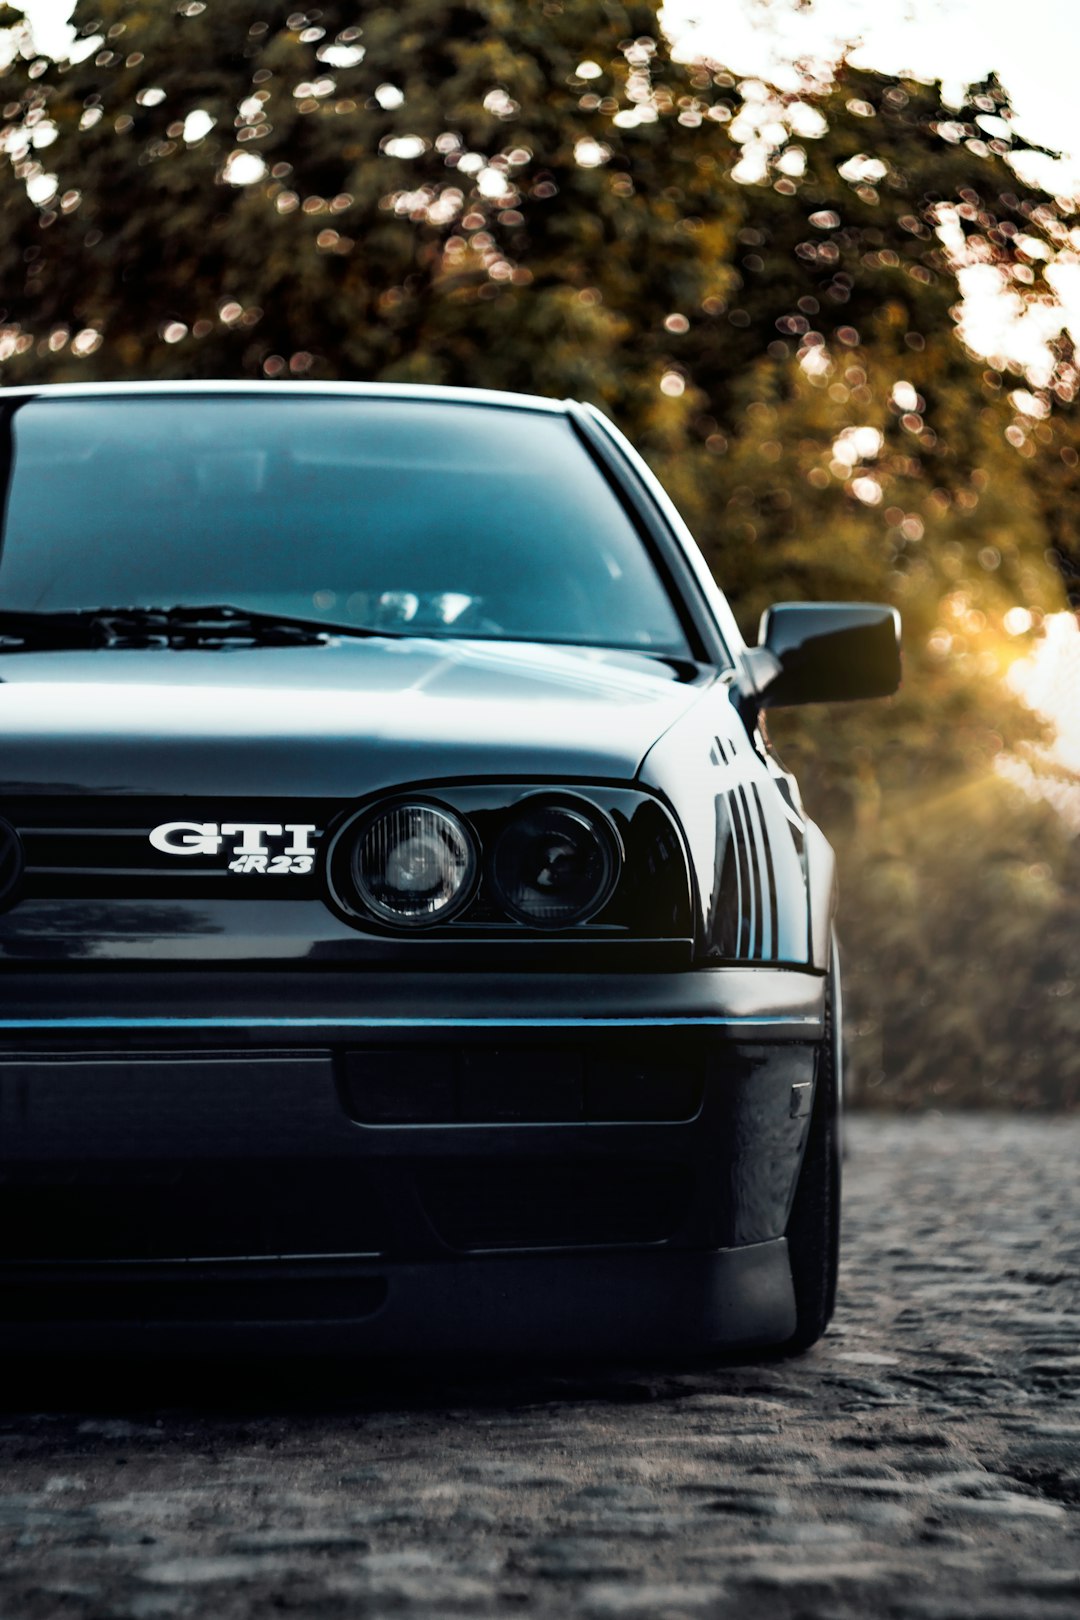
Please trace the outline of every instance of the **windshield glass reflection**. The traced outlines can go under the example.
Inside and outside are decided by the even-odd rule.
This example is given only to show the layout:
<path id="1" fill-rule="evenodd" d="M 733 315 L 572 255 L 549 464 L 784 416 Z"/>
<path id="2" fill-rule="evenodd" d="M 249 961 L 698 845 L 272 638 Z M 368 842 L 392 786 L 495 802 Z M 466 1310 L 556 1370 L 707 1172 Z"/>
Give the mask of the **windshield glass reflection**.
<path id="1" fill-rule="evenodd" d="M 13 471 L 0 568 L 0 611 L 219 603 L 414 634 L 616 646 L 689 656 L 689 648 L 668 594 L 627 515 L 565 418 L 544 412 L 468 404 L 292 395 L 275 399 L 231 396 L 32 400 L 12 417 Z"/>

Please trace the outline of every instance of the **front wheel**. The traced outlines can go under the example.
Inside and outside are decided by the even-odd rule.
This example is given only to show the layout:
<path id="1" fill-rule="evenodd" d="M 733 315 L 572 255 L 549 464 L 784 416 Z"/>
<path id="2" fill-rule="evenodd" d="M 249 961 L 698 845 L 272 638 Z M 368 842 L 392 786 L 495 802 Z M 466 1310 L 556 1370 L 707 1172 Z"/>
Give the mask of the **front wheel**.
<path id="1" fill-rule="evenodd" d="M 796 1330 L 783 1347 L 785 1353 L 798 1353 L 810 1347 L 822 1336 L 832 1316 L 836 1297 L 839 1256 L 841 1181 L 842 1054 L 840 988 L 836 947 L 834 942 L 826 991 L 825 1031 L 818 1057 L 814 1099 L 805 1151 L 786 1232 L 797 1310 Z"/>

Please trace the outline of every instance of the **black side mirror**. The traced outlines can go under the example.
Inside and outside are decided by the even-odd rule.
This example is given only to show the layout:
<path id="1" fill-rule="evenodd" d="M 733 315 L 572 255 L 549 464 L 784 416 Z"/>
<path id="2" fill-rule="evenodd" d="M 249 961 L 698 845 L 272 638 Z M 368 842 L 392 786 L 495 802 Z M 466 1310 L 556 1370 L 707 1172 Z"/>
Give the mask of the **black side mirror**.
<path id="1" fill-rule="evenodd" d="M 744 677 L 755 703 L 761 707 L 777 707 L 824 701 L 841 701 L 885 696 L 895 692 L 901 680 L 900 617 L 896 609 L 880 604 L 850 603 L 780 603 L 767 610 L 760 621 L 759 644 L 744 656 Z"/>

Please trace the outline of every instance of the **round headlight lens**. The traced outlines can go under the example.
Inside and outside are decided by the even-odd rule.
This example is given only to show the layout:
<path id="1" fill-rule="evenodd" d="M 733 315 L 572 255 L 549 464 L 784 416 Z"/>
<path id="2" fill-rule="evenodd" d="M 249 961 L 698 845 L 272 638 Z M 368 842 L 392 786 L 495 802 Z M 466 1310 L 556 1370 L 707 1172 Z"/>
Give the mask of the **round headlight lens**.
<path id="1" fill-rule="evenodd" d="M 420 926 L 441 922 L 452 916 L 466 903 L 472 891 L 477 865 L 474 843 L 463 824 L 449 812 L 426 804 L 404 804 L 384 811 L 368 823 L 356 845 L 353 856 L 353 879 L 364 906 L 379 920 L 397 925 Z"/>
<path id="2" fill-rule="evenodd" d="M 588 919 L 600 909 L 611 893 L 616 872 L 611 840 L 584 812 L 558 805 L 531 805 L 504 829 L 495 847 L 492 865 L 492 879 L 499 901 L 513 918 L 534 927 L 564 928 Z"/>

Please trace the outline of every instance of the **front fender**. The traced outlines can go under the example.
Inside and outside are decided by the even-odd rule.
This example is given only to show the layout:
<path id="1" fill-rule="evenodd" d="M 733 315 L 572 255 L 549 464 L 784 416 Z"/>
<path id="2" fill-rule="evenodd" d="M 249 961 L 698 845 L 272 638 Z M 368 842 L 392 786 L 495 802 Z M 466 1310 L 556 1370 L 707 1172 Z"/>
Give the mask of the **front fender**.
<path id="1" fill-rule="evenodd" d="M 822 832 L 795 807 L 782 773 L 741 719 L 726 684 L 720 682 L 652 747 L 639 769 L 639 780 L 666 800 L 683 829 L 690 858 L 695 918 L 695 953 L 699 961 L 777 963 L 826 972 L 835 876 L 833 854 Z"/>
<path id="2" fill-rule="evenodd" d="M 807 817 L 804 821 L 805 857 L 810 927 L 810 961 L 815 970 L 824 973 L 831 967 L 832 947 L 832 925 L 835 917 L 837 894 L 836 859 L 834 851 L 820 828 Z"/>

